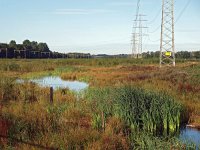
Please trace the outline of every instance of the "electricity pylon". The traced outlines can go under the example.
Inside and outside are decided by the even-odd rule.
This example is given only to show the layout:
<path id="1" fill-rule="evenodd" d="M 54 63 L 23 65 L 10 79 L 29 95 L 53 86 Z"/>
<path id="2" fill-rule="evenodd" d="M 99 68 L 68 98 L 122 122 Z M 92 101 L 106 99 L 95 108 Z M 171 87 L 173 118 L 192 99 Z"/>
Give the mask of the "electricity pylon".
<path id="1" fill-rule="evenodd" d="M 133 58 L 142 58 L 143 48 L 143 36 L 145 36 L 145 34 L 143 34 L 143 29 L 148 27 L 144 27 L 143 24 L 144 21 L 148 21 L 146 20 L 142 20 L 142 17 L 146 15 L 138 14 L 140 15 L 136 16 L 135 25 L 133 28 L 136 30 L 134 30 L 135 32 L 133 34 L 133 40 L 132 55 Z"/>
<path id="2" fill-rule="evenodd" d="M 160 48 L 160 67 L 164 65 L 173 66 L 175 66 L 175 54 L 174 37 L 174 0 L 162 0 L 162 18 L 161 31 Z"/>

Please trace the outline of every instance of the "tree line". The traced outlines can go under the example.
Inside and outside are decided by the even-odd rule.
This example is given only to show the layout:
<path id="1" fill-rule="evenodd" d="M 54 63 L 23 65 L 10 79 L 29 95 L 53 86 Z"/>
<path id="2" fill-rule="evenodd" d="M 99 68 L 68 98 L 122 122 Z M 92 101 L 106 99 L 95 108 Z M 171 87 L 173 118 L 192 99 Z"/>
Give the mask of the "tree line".
<path id="1" fill-rule="evenodd" d="M 31 58 L 29 59 L 38 58 L 89 58 L 94 57 L 92 58 L 97 58 L 102 57 L 100 58 L 112 57 L 110 58 L 117 57 L 121 58 L 128 57 L 130 56 L 128 55 L 123 54 L 119 55 L 104 55 L 106 54 L 98 55 L 94 55 L 92 56 L 88 53 L 70 53 L 66 54 L 57 52 L 52 52 L 49 48 L 47 44 L 48 43 L 43 43 L 41 42 L 39 43 L 35 41 L 25 40 L 21 43 L 23 44 L 17 44 L 16 41 L 12 40 L 8 43 L 10 44 L 2 43 L 0 43 L 0 58 Z M 179 59 L 200 59 L 200 51 L 178 51 L 180 52 L 176 52 L 175 56 Z M 143 58 L 159 58 L 160 56 L 160 51 L 155 51 L 157 52 L 144 52 L 142 55 Z"/>
<path id="2" fill-rule="evenodd" d="M 51 51 L 46 43 L 42 43 L 42 42 L 39 43 L 35 41 L 25 40 L 21 43 L 23 44 L 17 44 L 16 41 L 13 40 L 9 42 L 9 44 L 4 43 L 0 43 L 0 58 L 33 58 L 31 59 L 36 58 L 89 58 L 91 57 L 90 54 L 76 53 L 70 53 L 66 54 L 57 52 L 53 52 Z"/>
<path id="3" fill-rule="evenodd" d="M 189 51 L 191 52 L 187 51 L 178 51 L 180 52 L 176 52 L 175 57 L 179 59 L 200 59 L 200 51 Z M 144 52 L 143 54 L 143 58 L 159 58 L 160 56 L 160 51 L 155 51 L 157 52 Z"/>

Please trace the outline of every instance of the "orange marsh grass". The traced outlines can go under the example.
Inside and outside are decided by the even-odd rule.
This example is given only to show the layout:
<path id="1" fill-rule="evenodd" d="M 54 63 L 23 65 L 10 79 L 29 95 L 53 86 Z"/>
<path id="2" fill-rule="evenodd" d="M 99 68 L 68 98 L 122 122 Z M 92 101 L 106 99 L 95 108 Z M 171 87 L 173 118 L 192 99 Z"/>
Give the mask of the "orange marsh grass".
<path id="1" fill-rule="evenodd" d="M 144 87 L 142 88 L 158 91 L 163 91 L 174 97 L 184 104 L 198 116 L 200 113 L 200 101 L 199 103 L 200 95 L 200 90 L 198 82 L 200 81 L 198 77 L 199 72 L 197 67 L 200 66 L 200 63 L 197 62 L 193 67 L 193 71 L 191 71 L 191 64 L 189 63 L 185 65 L 178 64 L 176 68 L 159 68 L 152 65 L 140 66 L 139 65 L 127 66 L 103 67 L 89 67 L 84 73 L 80 72 L 70 72 L 61 74 L 61 78 L 68 80 L 75 79 L 77 80 L 86 78 L 90 85 L 91 86 L 97 87 L 112 86 L 110 85 L 116 86 L 130 83 L 137 86 Z M 184 85 L 181 88 L 180 85 Z"/>
<path id="2" fill-rule="evenodd" d="M 89 102 L 83 99 L 77 102 L 76 96 L 72 93 L 66 89 L 63 94 L 63 90 L 59 90 L 55 91 L 54 96 L 54 104 L 50 106 L 49 99 L 49 88 L 41 88 L 31 83 L 19 84 L 14 85 L 17 89 L 21 89 L 17 99 L 13 100 L 11 99 L 7 99 L 3 103 L 3 107 L 1 111 L 1 117 L 2 117 L 12 123 L 8 134 L 11 145 L 12 146 L 18 149 L 24 149 L 28 148 L 33 149 L 35 148 L 29 144 L 17 143 L 12 139 L 16 138 L 29 143 L 36 144 L 44 146 L 60 148 L 67 149 L 81 149 L 83 148 L 88 149 L 94 147 L 94 148 L 103 149 L 104 145 L 103 143 L 105 136 L 109 138 L 109 143 L 115 147 L 121 142 L 125 144 L 119 144 L 123 147 L 123 145 L 126 147 L 128 146 L 127 140 L 124 135 L 118 135 L 119 133 L 110 132 L 107 129 L 104 134 L 100 131 L 93 128 L 91 123 L 92 121 L 92 114 L 95 113 L 94 110 L 91 110 L 91 106 Z M 29 92 L 34 90 L 34 93 Z M 96 144 L 100 142 L 102 144 Z M 105 133 L 109 132 L 109 134 Z"/>

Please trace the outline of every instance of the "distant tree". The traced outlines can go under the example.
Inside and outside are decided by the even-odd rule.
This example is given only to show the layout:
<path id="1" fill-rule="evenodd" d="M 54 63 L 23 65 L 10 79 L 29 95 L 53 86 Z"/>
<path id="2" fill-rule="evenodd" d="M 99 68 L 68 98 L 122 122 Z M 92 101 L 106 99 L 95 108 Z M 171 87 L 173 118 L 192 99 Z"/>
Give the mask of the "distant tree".
<path id="1" fill-rule="evenodd" d="M 176 58 L 188 59 L 191 58 L 191 52 L 185 51 L 180 51 L 176 53 Z"/>
<path id="2" fill-rule="evenodd" d="M 200 51 L 196 51 L 195 53 L 194 51 L 194 58 L 199 59 L 200 59 Z"/>
<path id="3" fill-rule="evenodd" d="M 154 54 L 154 57 L 159 58 L 160 56 L 160 51 L 156 51 Z"/>
<path id="4" fill-rule="evenodd" d="M 8 44 L 2 43 L 0 43 L 0 48 L 8 48 Z"/>
<path id="5" fill-rule="evenodd" d="M 15 40 L 11 40 L 9 44 L 9 47 L 15 49 L 16 49 L 16 47 L 17 45 Z"/>
<path id="6" fill-rule="evenodd" d="M 38 43 L 36 41 L 32 41 L 31 43 L 31 47 L 33 51 L 38 51 Z"/>
<path id="7" fill-rule="evenodd" d="M 39 43 L 38 46 L 39 51 L 44 52 L 49 52 L 50 51 L 48 45 L 45 43 Z"/>
<path id="8" fill-rule="evenodd" d="M 23 43 L 23 47 L 28 50 L 32 50 L 31 42 L 28 40 L 24 40 Z"/>
<path id="9" fill-rule="evenodd" d="M 143 58 L 152 58 L 154 54 L 154 52 L 148 52 L 150 51 L 146 52 L 144 56 L 146 56 Z"/>
<path id="10" fill-rule="evenodd" d="M 17 50 L 23 50 L 24 49 L 24 45 L 22 44 L 17 44 L 16 47 Z"/>

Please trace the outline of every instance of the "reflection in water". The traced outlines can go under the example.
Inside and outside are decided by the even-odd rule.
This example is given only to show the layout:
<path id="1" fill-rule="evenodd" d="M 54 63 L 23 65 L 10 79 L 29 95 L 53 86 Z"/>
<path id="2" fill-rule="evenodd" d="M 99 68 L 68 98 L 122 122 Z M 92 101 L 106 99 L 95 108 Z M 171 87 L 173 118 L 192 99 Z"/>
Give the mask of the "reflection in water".
<path id="1" fill-rule="evenodd" d="M 50 86 L 54 88 L 54 89 L 63 88 L 69 88 L 71 90 L 78 92 L 87 88 L 88 86 L 88 84 L 84 82 L 74 81 L 67 81 L 63 80 L 59 77 L 55 77 L 49 76 L 51 77 L 45 77 L 38 79 L 32 79 L 31 81 L 40 85 L 41 86 L 46 87 L 50 87 Z"/>
<path id="2" fill-rule="evenodd" d="M 76 92 L 79 92 L 85 89 L 89 86 L 88 84 L 84 82 L 74 81 L 67 81 L 63 80 L 59 77 L 57 76 L 55 77 L 51 76 L 47 76 L 49 77 L 45 77 L 38 79 L 31 79 L 30 81 L 35 83 L 43 87 L 53 87 L 54 89 L 63 88 L 70 88 L 68 89 L 72 90 Z M 21 83 L 25 81 L 22 80 L 17 80 L 17 82 Z"/>

